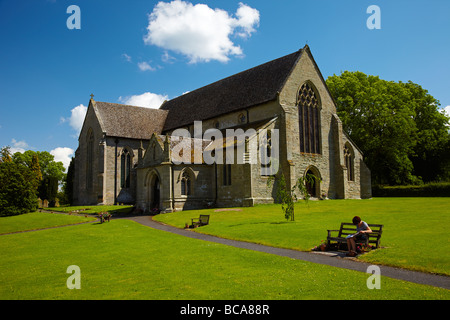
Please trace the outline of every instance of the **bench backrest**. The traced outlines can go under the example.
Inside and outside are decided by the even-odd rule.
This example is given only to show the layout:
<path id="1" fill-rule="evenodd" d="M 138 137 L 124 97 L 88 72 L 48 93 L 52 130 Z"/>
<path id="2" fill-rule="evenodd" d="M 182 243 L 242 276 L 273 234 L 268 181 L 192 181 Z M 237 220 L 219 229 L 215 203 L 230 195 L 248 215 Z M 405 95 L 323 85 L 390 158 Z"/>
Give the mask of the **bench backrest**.
<path id="1" fill-rule="evenodd" d="M 367 235 L 369 240 L 369 244 L 371 243 L 375 243 L 378 248 L 380 240 L 382 232 L 383 226 L 383 225 L 379 224 L 368 224 L 372 231 L 372 233 L 368 233 Z M 339 232 L 339 237 L 345 237 L 348 235 L 356 233 L 356 227 L 357 226 L 352 223 L 341 223 L 340 229 Z"/>
<path id="2" fill-rule="evenodd" d="M 199 218 L 199 222 L 202 224 L 208 224 L 209 222 L 209 217 L 211 216 L 207 215 L 200 215 Z"/>

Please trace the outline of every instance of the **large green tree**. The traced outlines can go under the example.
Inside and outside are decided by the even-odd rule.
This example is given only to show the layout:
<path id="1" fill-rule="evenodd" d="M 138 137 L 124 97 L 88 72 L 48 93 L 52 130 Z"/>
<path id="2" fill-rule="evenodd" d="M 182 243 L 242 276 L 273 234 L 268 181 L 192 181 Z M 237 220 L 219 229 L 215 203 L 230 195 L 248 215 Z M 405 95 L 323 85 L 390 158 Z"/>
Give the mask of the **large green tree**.
<path id="1" fill-rule="evenodd" d="M 12 156 L 13 161 L 30 167 L 32 166 L 32 162 L 33 156 L 37 156 L 39 161 L 39 165 L 42 174 L 42 178 L 49 177 L 53 177 L 57 179 L 60 184 L 65 177 L 65 169 L 63 163 L 55 161 L 53 155 L 46 151 L 36 151 L 28 150 L 23 153 L 17 152 Z"/>
<path id="2" fill-rule="evenodd" d="M 0 156 L 0 216 L 23 214 L 28 212 L 33 211 L 37 208 L 36 183 L 36 178 L 34 172 L 26 166 L 13 162 L 9 153 L 9 148 L 2 148 Z"/>
<path id="3" fill-rule="evenodd" d="M 73 200 L 74 196 L 73 191 L 74 176 L 75 172 L 75 162 L 73 156 L 67 170 L 66 178 L 63 185 L 64 199 L 67 203 L 73 205 Z"/>
<path id="4" fill-rule="evenodd" d="M 35 176 L 39 181 L 37 189 L 39 198 L 43 200 L 45 199 L 49 201 L 50 206 L 54 205 L 58 189 L 58 185 L 62 183 L 65 179 L 65 169 L 62 162 L 56 162 L 53 155 L 46 151 L 41 152 L 29 150 L 23 153 L 17 152 L 12 156 L 12 161 L 15 163 L 29 168 L 36 172 Z M 37 171 L 39 167 L 41 176 Z"/>
<path id="5" fill-rule="evenodd" d="M 442 157 L 449 140 L 449 135 L 446 125 L 449 119 L 438 111 L 439 102 L 420 86 L 411 82 L 405 83 L 382 80 L 377 76 L 367 75 L 361 72 L 353 72 L 345 71 L 340 76 L 334 75 L 327 79 L 327 85 L 336 103 L 338 114 L 342 121 L 344 129 L 362 150 L 364 154 L 365 160 L 372 172 L 372 179 L 375 184 L 403 184 L 434 180 L 445 177 L 448 173 Z"/>

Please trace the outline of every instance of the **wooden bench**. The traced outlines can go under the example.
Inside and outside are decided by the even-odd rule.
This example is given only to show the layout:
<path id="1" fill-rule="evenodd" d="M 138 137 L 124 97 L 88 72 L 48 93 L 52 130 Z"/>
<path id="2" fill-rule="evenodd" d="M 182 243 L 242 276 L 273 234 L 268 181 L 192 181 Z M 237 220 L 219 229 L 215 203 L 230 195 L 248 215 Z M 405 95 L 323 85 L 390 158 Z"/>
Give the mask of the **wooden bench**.
<path id="1" fill-rule="evenodd" d="M 339 230 L 328 230 L 327 243 L 329 247 L 332 241 L 337 242 L 338 246 L 338 251 L 342 243 L 347 243 L 346 236 L 357 233 L 356 226 L 352 223 L 348 223 L 342 222 Z M 381 239 L 383 225 L 377 224 L 368 224 L 372 231 L 372 233 L 367 233 L 367 240 L 357 240 L 356 243 L 363 243 L 369 245 L 375 244 L 375 248 L 379 248 L 380 244 L 380 237 Z M 332 236 L 331 233 L 334 232 L 338 232 L 338 236 Z"/>
<path id="2" fill-rule="evenodd" d="M 194 228 L 197 227 L 207 225 L 209 224 L 209 221 L 210 215 L 200 215 L 199 218 L 195 218 L 191 219 L 192 223 L 192 225 Z"/>

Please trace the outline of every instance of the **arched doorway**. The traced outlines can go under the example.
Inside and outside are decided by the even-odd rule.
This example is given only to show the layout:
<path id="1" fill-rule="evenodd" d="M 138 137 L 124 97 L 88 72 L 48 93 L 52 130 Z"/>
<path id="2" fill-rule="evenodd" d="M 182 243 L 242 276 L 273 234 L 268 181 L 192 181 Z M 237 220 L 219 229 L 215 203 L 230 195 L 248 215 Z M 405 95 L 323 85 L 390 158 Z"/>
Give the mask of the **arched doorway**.
<path id="1" fill-rule="evenodd" d="M 147 186 L 148 189 L 147 200 L 148 209 L 152 212 L 157 212 L 161 209 L 160 204 L 160 180 L 158 175 L 154 170 L 150 175 L 147 181 L 148 181 Z"/>
<path id="2" fill-rule="evenodd" d="M 151 186 L 151 193 L 152 191 L 151 200 L 152 198 L 151 207 L 153 209 L 158 209 L 159 211 L 160 203 L 160 184 L 159 179 L 157 175 L 156 174 L 153 182 Z"/>
<path id="3" fill-rule="evenodd" d="M 317 168 L 313 167 L 310 167 L 306 170 L 305 177 L 311 177 L 306 179 L 306 187 L 308 192 L 311 197 L 315 198 L 319 198 L 320 196 L 320 173 Z"/>

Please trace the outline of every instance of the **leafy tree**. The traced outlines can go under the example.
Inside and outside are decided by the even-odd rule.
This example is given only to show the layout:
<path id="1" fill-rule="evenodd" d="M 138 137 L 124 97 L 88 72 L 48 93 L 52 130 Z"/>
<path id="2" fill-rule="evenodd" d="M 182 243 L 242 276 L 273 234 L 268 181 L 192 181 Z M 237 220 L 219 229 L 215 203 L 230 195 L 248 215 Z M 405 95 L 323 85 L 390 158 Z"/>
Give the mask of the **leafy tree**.
<path id="1" fill-rule="evenodd" d="M 428 172 L 424 169 L 434 165 L 438 169 L 446 166 L 435 164 L 445 150 L 445 146 L 448 140 L 448 132 L 445 128 L 445 124 L 449 120 L 438 111 L 439 102 L 418 85 L 411 82 L 406 83 L 381 80 L 378 76 L 367 75 L 361 72 L 353 72 L 345 71 L 339 76 L 333 75 L 327 79 L 327 85 L 336 103 L 338 115 L 342 121 L 344 129 L 362 150 L 367 164 L 372 172 L 372 179 L 375 184 L 398 184 L 419 183 L 423 180 L 433 180 L 441 170 L 433 172 Z"/>
<path id="2" fill-rule="evenodd" d="M 73 205 L 73 187 L 75 168 L 75 164 L 73 156 L 67 170 L 67 173 L 65 181 L 63 185 L 64 198 L 68 203 L 69 204 Z"/>
<path id="3" fill-rule="evenodd" d="M 42 181 L 38 189 L 38 193 L 40 198 L 43 199 L 47 199 L 49 203 L 49 207 L 54 207 L 56 202 L 56 199 L 58 191 L 58 181 L 56 177 L 50 176 L 46 176 Z"/>
<path id="4" fill-rule="evenodd" d="M 41 152 L 29 150 L 22 153 L 16 152 L 12 158 L 15 163 L 32 168 L 32 170 L 36 170 L 39 165 L 41 173 L 41 177 L 38 189 L 38 195 L 41 200 L 48 199 L 50 206 L 55 203 L 58 184 L 64 182 L 65 176 L 63 163 L 54 161 L 54 156 L 46 151 Z M 35 162 L 37 158 L 38 163 Z"/>
<path id="5" fill-rule="evenodd" d="M 422 177 L 423 181 L 450 180 L 450 172 L 449 168 L 450 164 L 449 150 L 450 142 L 450 135 L 448 130 L 449 118 L 443 113 L 438 110 L 440 103 L 418 84 L 413 83 L 410 81 L 407 83 L 399 83 L 409 90 L 411 99 L 409 103 L 415 114 L 414 119 L 417 129 L 417 143 L 410 158 L 413 162 L 415 175 Z"/>
<path id="6" fill-rule="evenodd" d="M 0 163 L 7 162 L 11 162 L 12 160 L 10 151 L 10 147 L 8 146 L 4 147 L 0 150 Z"/>
<path id="7" fill-rule="evenodd" d="M 39 160 L 39 165 L 41 169 L 42 177 L 52 176 L 57 178 L 59 182 L 62 182 L 65 176 L 65 170 L 64 166 L 62 162 L 56 162 L 53 155 L 46 151 L 36 151 L 28 150 L 23 153 L 17 152 L 13 155 L 13 161 L 19 163 L 26 165 L 31 168 L 32 159 L 34 155 L 37 155 Z"/>
<path id="8" fill-rule="evenodd" d="M 3 155 L 0 164 L 0 216 L 23 214 L 29 212 L 36 210 L 37 206 L 36 186 L 34 181 L 35 177 L 33 172 L 28 167 L 9 161 L 5 161 Z"/>
<path id="9" fill-rule="evenodd" d="M 34 175 L 35 188 L 37 191 L 37 189 L 40 184 L 42 180 L 42 175 L 39 163 L 39 159 L 37 154 L 34 154 L 32 157 L 30 168 L 31 171 Z"/>
<path id="10" fill-rule="evenodd" d="M 287 186 L 284 175 L 282 173 L 277 177 L 271 176 L 267 182 L 268 187 L 272 187 L 273 182 L 275 181 L 276 195 L 277 200 L 282 206 L 282 210 L 285 216 L 286 220 L 295 221 L 295 214 L 294 203 L 298 200 L 297 196 L 297 192 L 301 193 L 306 202 L 309 200 L 310 196 L 306 187 L 306 183 L 312 183 L 319 179 L 313 175 L 308 174 L 304 177 L 299 178 L 293 186 L 289 189 Z"/>

